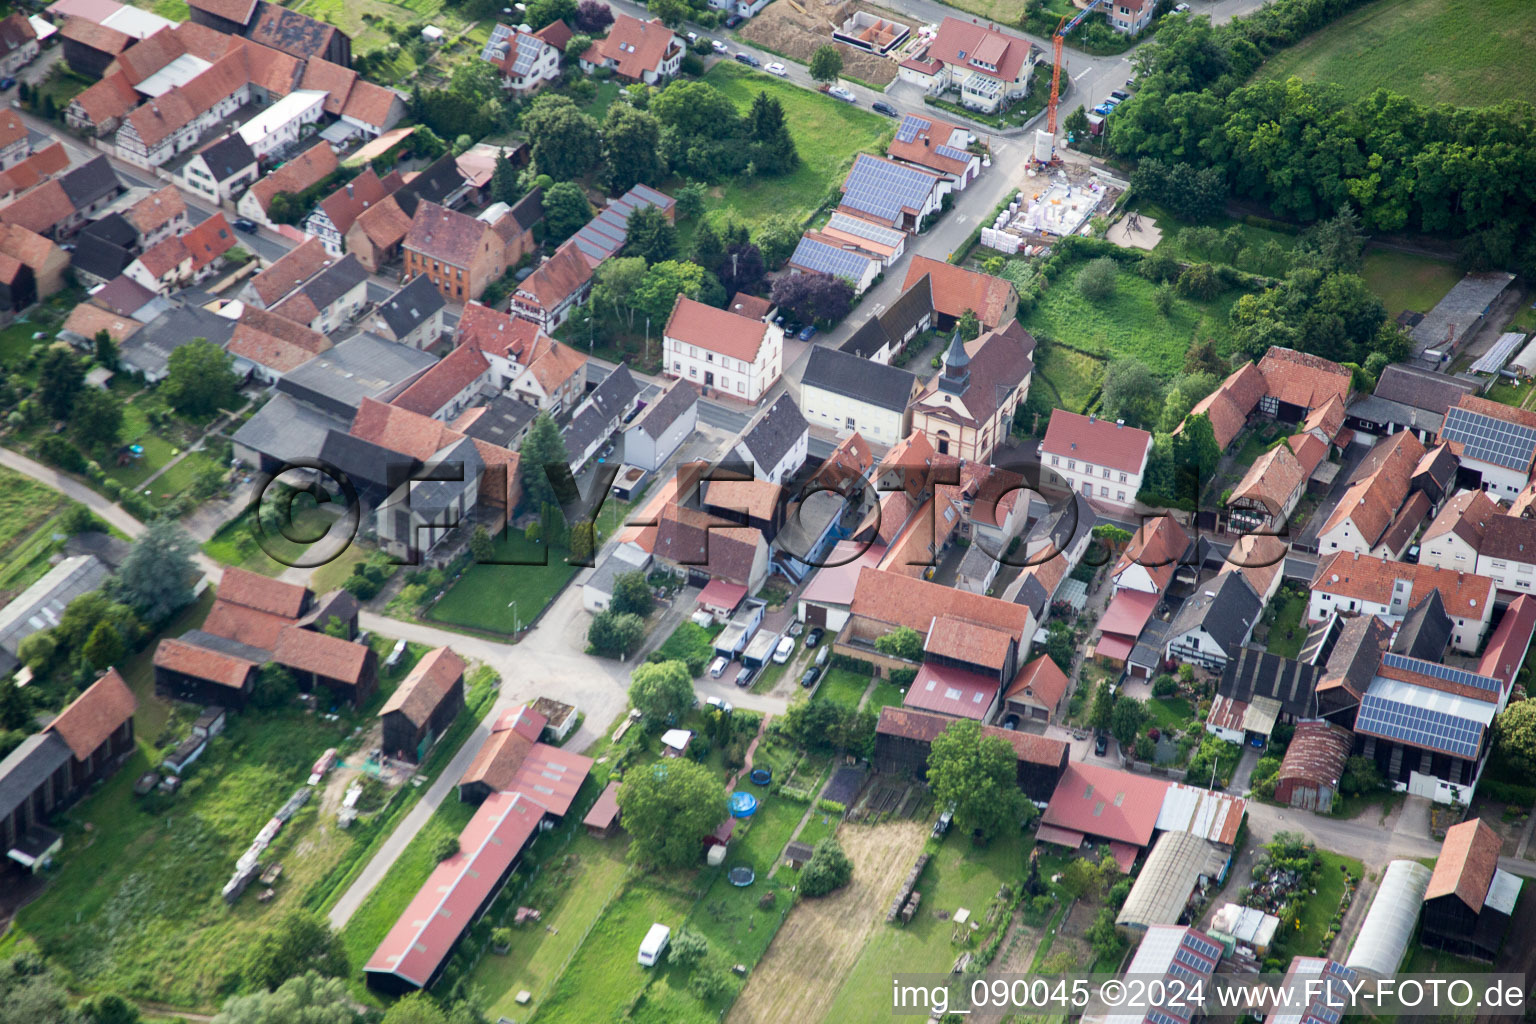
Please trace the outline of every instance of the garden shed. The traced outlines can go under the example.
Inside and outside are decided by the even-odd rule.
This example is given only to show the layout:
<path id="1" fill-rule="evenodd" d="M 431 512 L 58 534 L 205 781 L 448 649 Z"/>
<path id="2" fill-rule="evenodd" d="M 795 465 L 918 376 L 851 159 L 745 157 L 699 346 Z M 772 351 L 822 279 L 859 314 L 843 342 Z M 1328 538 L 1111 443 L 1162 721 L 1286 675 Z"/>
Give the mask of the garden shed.
<path id="1" fill-rule="evenodd" d="M 798 841 L 792 841 L 786 845 L 784 853 L 784 863 L 791 868 L 798 869 L 806 865 L 813 855 L 813 847 L 809 844 Z"/>

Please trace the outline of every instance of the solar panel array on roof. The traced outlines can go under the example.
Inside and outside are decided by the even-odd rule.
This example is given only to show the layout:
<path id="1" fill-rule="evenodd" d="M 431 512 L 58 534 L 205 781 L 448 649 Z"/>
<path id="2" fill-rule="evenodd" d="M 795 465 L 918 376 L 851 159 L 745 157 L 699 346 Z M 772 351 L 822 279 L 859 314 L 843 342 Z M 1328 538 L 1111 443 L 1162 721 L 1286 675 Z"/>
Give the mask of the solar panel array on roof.
<path id="1" fill-rule="evenodd" d="M 942 144 L 935 147 L 935 151 L 940 155 L 956 160 L 963 161 L 969 161 L 971 154 L 963 150 L 947 145 Z"/>
<path id="2" fill-rule="evenodd" d="M 931 175 L 890 161 L 862 154 L 858 158 L 845 183 L 843 204 L 893 222 L 899 220 L 904 209 L 921 210 L 926 204 L 936 179 Z"/>
<path id="3" fill-rule="evenodd" d="M 906 233 L 896 229 L 883 227 L 861 218 L 842 213 L 834 213 L 829 220 L 828 228 L 840 231 L 893 247 L 901 246 Z"/>
<path id="4" fill-rule="evenodd" d="M 913 141 L 920 132 L 931 127 L 932 122 L 927 119 L 915 115 L 909 114 L 904 116 L 896 134 L 896 142 L 906 143 Z"/>
<path id="5" fill-rule="evenodd" d="M 1383 655 L 1383 663 L 1388 667 L 1413 672 L 1454 683 L 1496 693 L 1502 689 L 1501 681 L 1497 679 L 1450 666 L 1389 652 Z"/>
<path id="6" fill-rule="evenodd" d="M 1442 440 L 1462 443 L 1467 457 L 1518 470 L 1528 469 L 1536 452 L 1536 429 L 1519 424 L 1511 423 L 1459 407 L 1449 408 L 1441 432 Z"/>
<path id="7" fill-rule="evenodd" d="M 531 71 L 543 47 L 542 41 L 533 36 L 519 33 L 516 37 L 517 54 L 512 72 L 515 75 L 526 75 Z"/>
<path id="8" fill-rule="evenodd" d="M 497 24 L 493 29 L 491 35 L 482 51 L 481 60 L 497 63 L 504 59 L 508 51 L 508 41 L 512 34 L 512 30 L 505 25 Z"/>
<path id="9" fill-rule="evenodd" d="M 1416 746 L 1473 760 L 1477 757 L 1484 731 L 1482 724 L 1435 710 L 1367 694 L 1362 699 L 1355 727 L 1356 732 L 1397 740 Z"/>
<path id="10" fill-rule="evenodd" d="M 789 262 L 792 266 L 811 271 L 823 272 L 850 280 L 856 284 L 862 281 L 871 259 L 856 252 L 835 247 L 803 236 Z"/>

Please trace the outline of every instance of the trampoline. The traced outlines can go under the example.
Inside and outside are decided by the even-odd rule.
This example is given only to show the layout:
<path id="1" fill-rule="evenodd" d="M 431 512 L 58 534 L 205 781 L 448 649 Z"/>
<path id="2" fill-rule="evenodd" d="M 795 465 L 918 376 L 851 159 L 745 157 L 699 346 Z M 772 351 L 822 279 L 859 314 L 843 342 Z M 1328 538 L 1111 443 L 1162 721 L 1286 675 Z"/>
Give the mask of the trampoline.
<path id="1" fill-rule="evenodd" d="M 738 818 L 748 818 L 755 812 L 758 802 L 752 794 L 745 792 L 735 792 L 729 799 L 728 805 L 732 816 Z"/>
<path id="2" fill-rule="evenodd" d="M 750 777 L 752 782 L 757 785 L 762 786 L 770 784 L 772 779 L 772 774 L 771 769 L 765 768 L 757 768 L 752 770 Z"/>
<path id="3" fill-rule="evenodd" d="M 735 887 L 747 887 L 755 882 L 755 870 L 749 866 L 738 866 L 732 868 L 728 873 L 728 879 Z"/>

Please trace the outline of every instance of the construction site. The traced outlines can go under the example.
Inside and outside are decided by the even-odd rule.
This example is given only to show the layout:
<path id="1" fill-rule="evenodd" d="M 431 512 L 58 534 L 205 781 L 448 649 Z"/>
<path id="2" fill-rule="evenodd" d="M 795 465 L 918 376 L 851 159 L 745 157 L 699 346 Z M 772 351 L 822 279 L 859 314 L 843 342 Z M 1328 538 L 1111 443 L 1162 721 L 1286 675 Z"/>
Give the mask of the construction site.
<path id="1" fill-rule="evenodd" d="M 1085 231 L 1093 216 L 1108 213 L 1125 188 L 1126 183 L 1092 167 L 1084 160 L 1064 160 L 1056 153 L 1050 133 L 1037 130 L 1031 159 L 1027 163 L 1023 187 L 981 232 L 980 245 L 1007 254 L 1036 255 L 1058 238 Z"/>
<path id="2" fill-rule="evenodd" d="M 922 43 L 910 19 L 904 19 L 889 10 L 855 0 L 828 3 L 817 0 L 787 0 L 769 5 L 737 31 L 746 40 L 807 65 L 816 50 L 831 41 L 843 57 L 843 75 L 875 87 L 883 87 L 896 78 L 898 64 Z"/>

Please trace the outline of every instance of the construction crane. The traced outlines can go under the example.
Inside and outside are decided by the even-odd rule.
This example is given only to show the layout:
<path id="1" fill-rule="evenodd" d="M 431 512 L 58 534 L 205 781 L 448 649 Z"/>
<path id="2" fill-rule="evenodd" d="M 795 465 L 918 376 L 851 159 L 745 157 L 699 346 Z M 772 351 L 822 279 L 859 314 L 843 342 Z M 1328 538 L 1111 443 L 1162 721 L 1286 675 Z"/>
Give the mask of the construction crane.
<path id="1" fill-rule="evenodd" d="M 1065 36 L 1091 13 L 1112 0 L 1094 0 L 1069 20 L 1066 16 L 1062 17 L 1052 38 L 1053 46 L 1053 69 L 1051 89 L 1048 111 L 1048 131 L 1053 137 L 1057 129 L 1057 113 L 1062 65 L 1063 48 Z"/>

